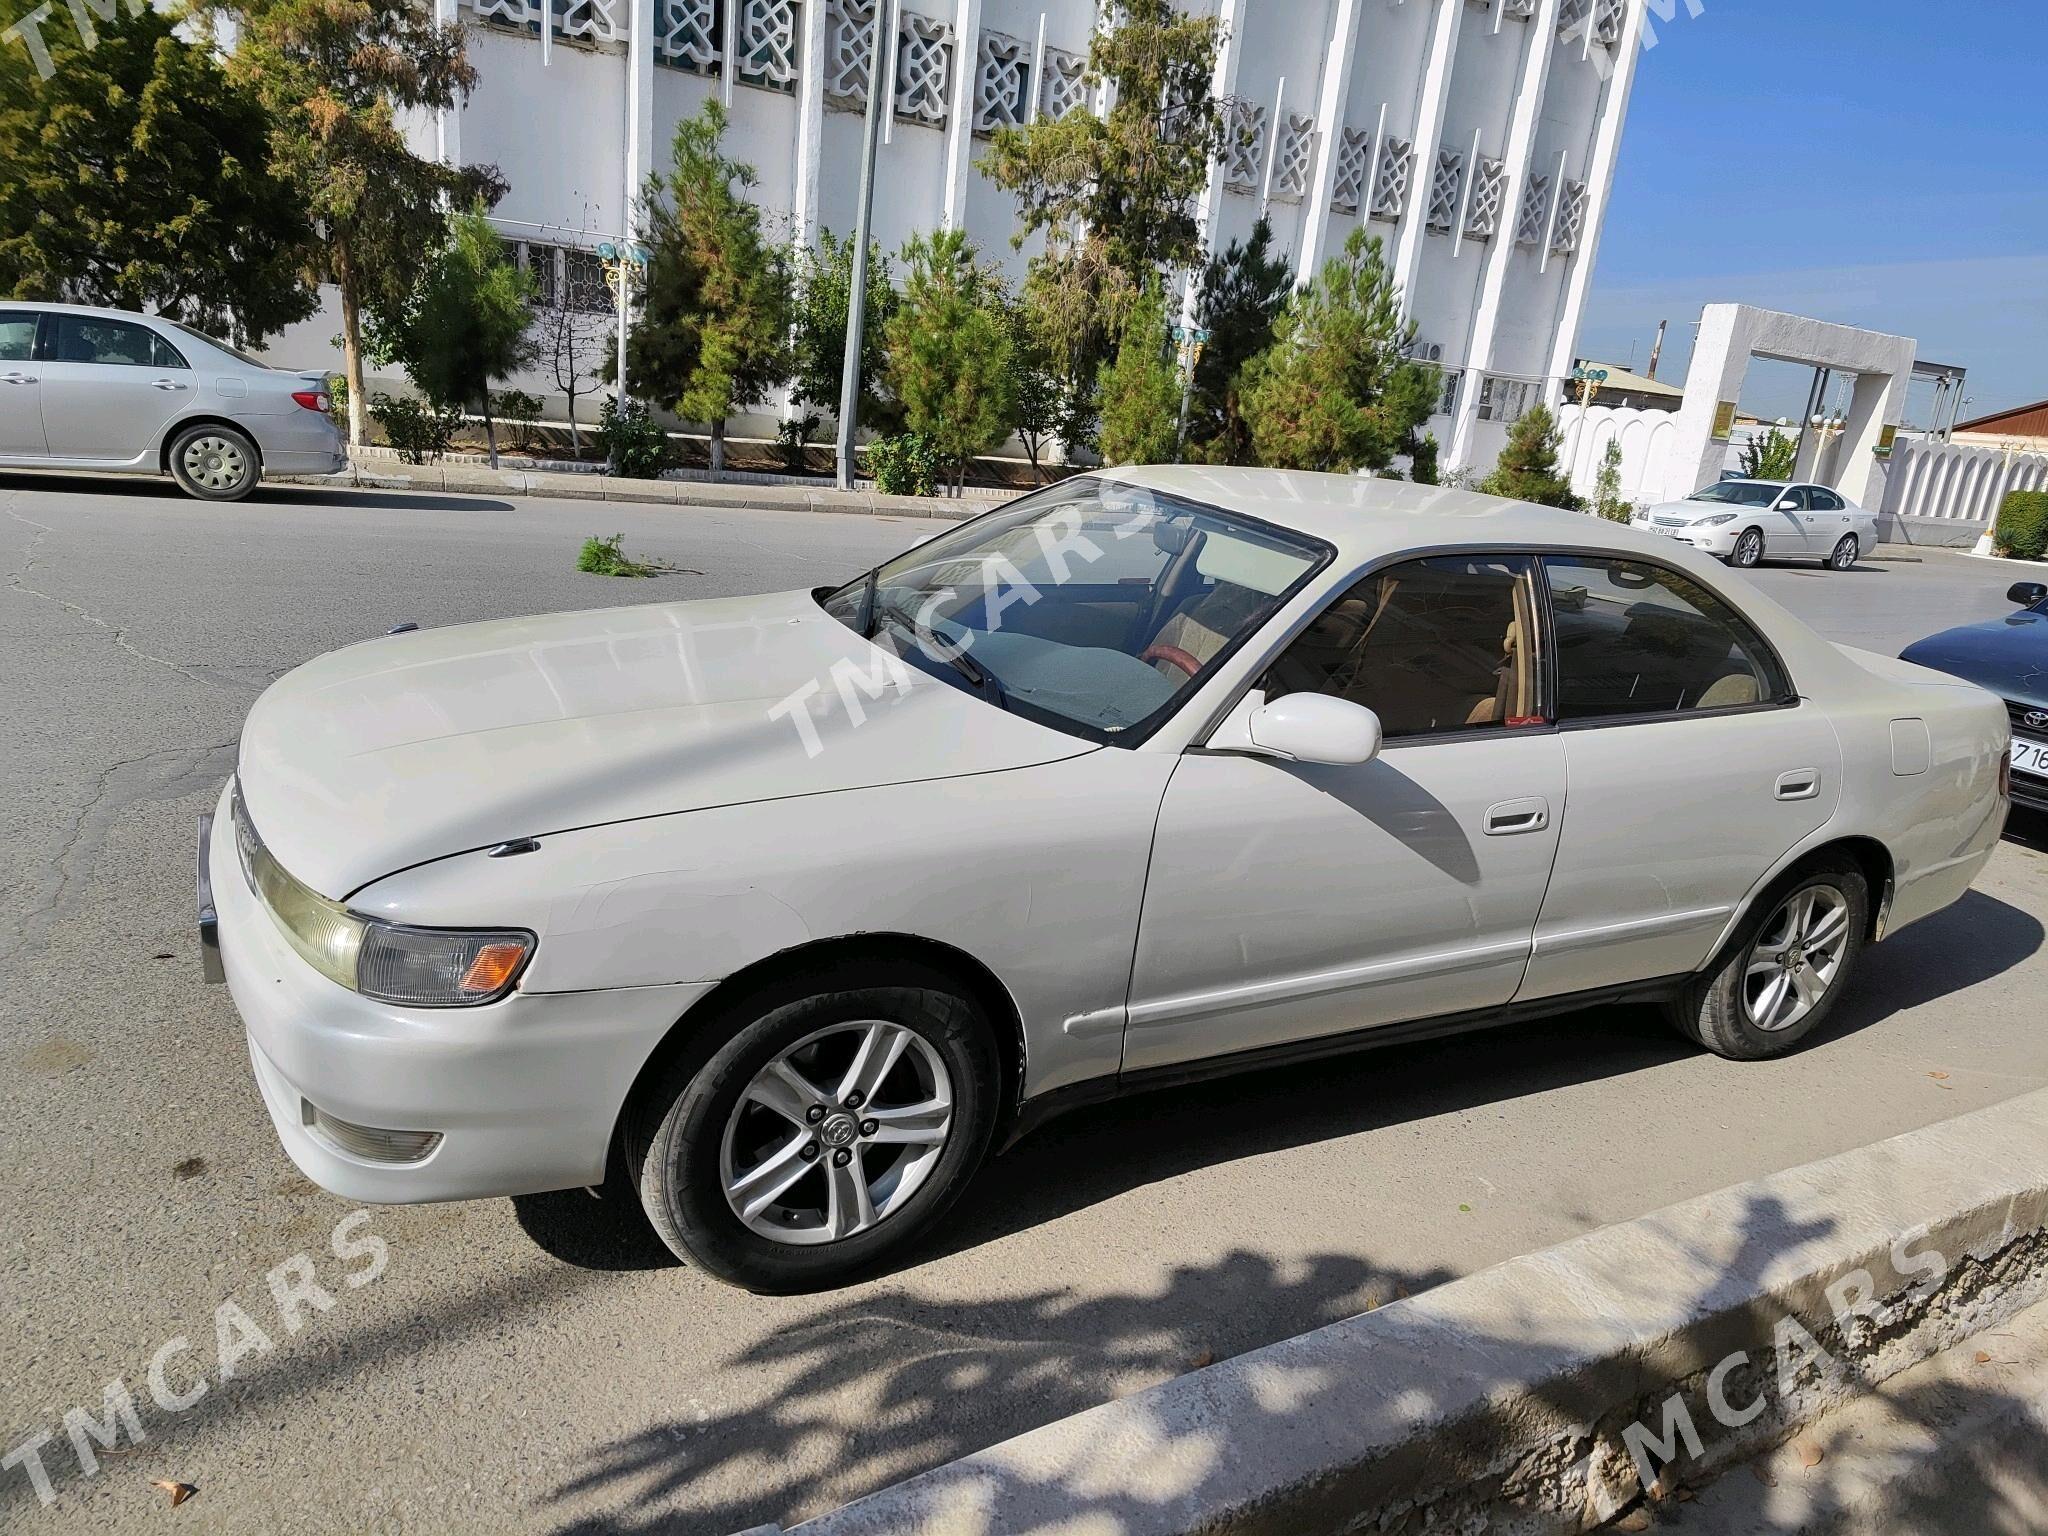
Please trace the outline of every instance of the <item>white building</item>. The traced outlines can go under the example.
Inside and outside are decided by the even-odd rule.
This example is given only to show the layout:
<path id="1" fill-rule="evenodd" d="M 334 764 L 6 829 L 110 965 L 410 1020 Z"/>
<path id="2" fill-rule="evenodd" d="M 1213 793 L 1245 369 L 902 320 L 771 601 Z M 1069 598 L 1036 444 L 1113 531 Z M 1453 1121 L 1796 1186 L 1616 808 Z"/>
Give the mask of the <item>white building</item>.
<path id="1" fill-rule="evenodd" d="M 1230 142 L 1203 199 L 1206 243 L 1220 250 L 1266 213 L 1304 281 L 1361 221 L 1384 240 L 1429 357 L 1444 366 L 1444 413 L 1432 424 L 1449 464 L 1490 466 L 1511 420 L 1569 372 L 1645 20 L 1643 0 L 1191 0 L 1223 24 L 1214 88 L 1225 103 Z M 853 229 L 874 5 L 892 6 L 895 43 L 892 101 L 875 193 L 875 237 L 889 250 L 917 230 L 962 225 L 986 253 L 1020 273 L 1031 249 L 1013 252 L 1014 202 L 975 170 L 991 128 L 1090 108 L 1081 74 L 1097 12 L 1092 0 L 436 0 L 444 19 L 472 20 L 477 92 L 430 129 L 434 150 L 449 161 L 496 164 L 511 186 L 494 216 L 545 270 L 632 229 L 635 190 L 666 161 L 675 124 L 715 93 L 730 107 L 732 152 L 758 169 L 757 200 L 798 239 Z"/>

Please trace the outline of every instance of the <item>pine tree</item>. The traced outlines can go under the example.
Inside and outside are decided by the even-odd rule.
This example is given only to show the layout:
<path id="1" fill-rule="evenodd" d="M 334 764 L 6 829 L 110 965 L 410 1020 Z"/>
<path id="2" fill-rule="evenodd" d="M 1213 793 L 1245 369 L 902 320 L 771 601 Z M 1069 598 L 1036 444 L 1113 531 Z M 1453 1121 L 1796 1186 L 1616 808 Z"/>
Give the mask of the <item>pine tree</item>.
<path id="1" fill-rule="evenodd" d="M 1601 466 L 1596 479 L 1593 510 L 1599 516 L 1608 521 L 1625 522 L 1630 520 L 1631 508 L 1622 495 L 1623 450 L 1619 438 L 1610 438 L 1604 450 Z"/>
<path id="2" fill-rule="evenodd" d="M 1434 410 L 1439 393 L 1434 374 L 1405 355 L 1416 328 L 1401 318 L 1400 294 L 1385 263 L 1381 241 L 1354 229 L 1341 255 L 1328 261 L 1314 284 L 1291 297 L 1276 327 L 1275 343 L 1244 369 L 1243 406 L 1259 461 L 1268 466 L 1337 472 L 1384 471 L 1398 454 L 1414 452 L 1421 442 L 1417 434 Z"/>
<path id="3" fill-rule="evenodd" d="M 973 248 L 961 231 L 951 230 L 913 238 L 903 249 L 905 284 L 902 303 L 887 327 L 887 380 L 903 408 L 908 429 L 930 440 L 951 472 L 955 495 L 962 489 L 968 460 L 999 445 L 1009 433 L 1015 410 L 1014 350 L 1004 294 L 994 274 L 978 262 Z"/>
<path id="4" fill-rule="evenodd" d="M 764 237 L 760 212 L 742 193 L 757 180 L 752 167 L 727 157 L 722 147 L 728 116 L 714 98 L 676 128 L 671 171 L 651 177 L 644 196 L 650 258 L 643 314 L 629 338 L 628 374 L 638 388 L 686 420 L 709 425 L 712 471 L 723 473 L 727 424 L 733 416 L 763 401 L 790 377 L 791 284 L 787 254 Z"/>
<path id="5" fill-rule="evenodd" d="M 94 23 L 96 40 L 89 45 L 66 20 L 46 16 L 34 33 L 44 61 L 25 48 L 0 44 L 0 290 L 0 294 L 155 311 L 252 346 L 314 311 L 318 296 L 304 274 L 313 231 L 293 187 L 270 170 L 269 120 L 247 84 L 231 80 L 208 46 L 178 36 L 179 11 L 107 6 Z"/>
<path id="6" fill-rule="evenodd" d="M 1511 426 L 1508 441 L 1493 472 L 1476 486 L 1484 494 L 1574 510 L 1583 510 L 1583 501 L 1572 492 L 1569 477 L 1562 473 L 1557 460 L 1562 436 L 1548 407 L 1537 404 Z"/>
<path id="7" fill-rule="evenodd" d="M 381 359 L 398 362 L 428 401 L 439 406 L 478 407 L 483 415 L 491 466 L 499 463 L 490 393 L 492 384 L 522 369 L 534 359 L 536 348 L 528 333 L 533 324 L 531 281 L 511 260 L 480 203 L 448 220 L 445 241 L 427 260 L 410 295 L 396 314 L 377 324 L 374 339 Z"/>
<path id="8" fill-rule="evenodd" d="M 1197 322 L 1208 334 L 1195 365 L 1188 421 L 1189 456 L 1210 462 L 1243 465 L 1255 462 L 1251 433 L 1242 411 L 1242 375 L 1245 365 L 1272 345 L 1275 325 L 1295 287 L 1291 261 L 1271 253 L 1272 226 L 1261 216 L 1246 242 L 1232 241 L 1225 252 L 1211 259 L 1204 273 L 1197 304 Z"/>
<path id="9" fill-rule="evenodd" d="M 369 309 L 396 310 L 404 304 L 420 255 L 441 240 L 445 207 L 495 201 L 505 186 L 493 167 L 448 167 L 413 153 L 399 120 L 402 114 L 435 112 L 456 106 L 476 84 L 476 72 L 466 59 L 463 25 L 437 23 L 431 9 L 413 0 L 241 0 L 217 6 L 237 30 L 227 67 L 231 78 L 250 86 L 269 114 L 270 169 L 292 183 L 316 231 L 313 266 L 339 292 L 351 443 L 362 442 L 368 398 L 363 384 L 364 316 Z"/>
<path id="10" fill-rule="evenodd" d="M 1100 375 L 1100 452 L 1109 464 L 1147 464 L 1173 461 L 1176 443 L 1181 389 L 1162 289 L 1154 282 L 1130 312 L 1116 354 Z"/>

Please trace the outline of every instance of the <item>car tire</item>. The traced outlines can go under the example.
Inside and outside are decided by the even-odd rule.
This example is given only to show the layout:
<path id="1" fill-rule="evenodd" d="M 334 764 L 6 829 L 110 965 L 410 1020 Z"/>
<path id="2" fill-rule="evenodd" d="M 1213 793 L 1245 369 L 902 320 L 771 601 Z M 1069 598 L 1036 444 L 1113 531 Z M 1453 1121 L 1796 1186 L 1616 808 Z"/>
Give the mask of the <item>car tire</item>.
<path id="1" fill-rule="evenodd" d="M 944 1216 L 986 1155 L 997 1120 L 1001 1075 L 995 1036 L 981 1008 L 951 978 L 928 968 L 897 964 L 841 967 L 739 1002 L 675 1061 L 626 1118 L 625 1169 L 657 1234 L 680 1257 L 726 1282 L 765 1294 L 801 1293 L 844 1284 L 901 1253 Z M 898 1054 L 872 1093 L 849 1105 L 841 1099 L 861 1051 L 877 1029 Z M 881 1124 L 860 1111 L 888 1118 L 935 1102 L 947 1101 L 943 1140 L 934 1148 L 897 1139 L 927 1132 L 937 1113 Z M 802 1123 L 784 1100 L 785 1066 L 813 1093 L 806 1107 L 827 1112 Z M 740 1211 L 767 1197 L 769 1203 L 750 1220 Z M 855 1127 L 848 1146 L 837 1142 L 850 1117 Z M 847 1234 L 828 1236 L 844 1212 Z"/>
<path id="2" fill-rule="evenodd" d="M 1852 861 L 1834 859 L 1810 864 L 1777 884 L 1761 898 L 1713 964 L 1666 1006 L 1670 1022 L 1686 1037 L 1727 1060 L 1754 1061 L 1789 1054 L 1827 1019 L 1852 981 L 1869 929 L 1869 890 L 1865 877 Z"/>
<path id="3" fill-rule="evenodd" d="M 1765 540 L 1760 530 L 1753 527 L 1743 531 L 1737 538 L 1728 558 L 1730 566 L 1739 569 L 1751 569 L 1760 564 L 1765 552 Z"/>
<path id="4" fill-rule="evenodd" d="M 254 442 L 241 430 L 220 424 L 202 423 L 180 431 L 172 441 L 167 457 L 172 476 L 187 495 L 206 501 L 229 502 L 245 498 L 260 480 L 260 457 Z"/>
<path id="5" fill-rule="evenodd" d="M 1836 545 L 1827 562 L 1828 569 L 1839 572 L 1852 570 L 1860 557 L 1860 539 L 1853 533 L 1844 536 Z"/>

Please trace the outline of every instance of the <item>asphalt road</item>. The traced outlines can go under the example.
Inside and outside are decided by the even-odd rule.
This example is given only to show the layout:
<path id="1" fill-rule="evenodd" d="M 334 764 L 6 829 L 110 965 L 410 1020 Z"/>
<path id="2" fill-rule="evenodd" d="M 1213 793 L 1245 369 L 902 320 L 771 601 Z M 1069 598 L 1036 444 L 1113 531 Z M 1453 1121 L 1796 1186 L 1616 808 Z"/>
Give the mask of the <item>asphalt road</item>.
<path id="1" fill-rule="evenodd" d="M 145 485 L 0 479 L 0 1249 L 0 1456 L 38 1435 L 56 1502 L 40 1504 L 23 1464 L 0 1470 L 0 1528 L 20 1532 L 138 1530 L 166 1520 L 193 1531 L 723 1531 L 801 1516 L 1037 1423 L 1601 1224 L 1979 1107 L 2048 1082 L 2039 997 L 2048 869 L 2023 825 L 1965 903 L 1881 946 L 1824 1038 L 1790 1061 L 1739 1067 L 1691 1052 L 1644 1010 L 1592 1010 L 1501 1034 L 1420 1045 L 1098 1108 L 1056 1124 L 989 1168 L 938 1240 L 898 1273 L 831 1296 L 763 1301 L 672 1264 L 633 1217 L 584 1194 L 376 1211 L 332 1237 L 352 1208 L 299 1178 L 271 1136 L 226 992 L 199 984 L 192 923 L 192 824 L 228 772 L 242 715 L 265 683 L 313 654 L 407 620 L 434 625 L 532 611 L 785 588 L 850 575 L 931 525 L 849 517 L 281 489 L 235 508 L 205 508 Z M 1940 555 L 1833 576 L 1786 566 L 1756 579 L 1835 636 L 1887 649 L 1941 625 L 2000 612 L 2009 568 Z M 75 1407 L 99 1417 L 114 1378 L 134 1396 L 146 1441 L 108 1454 L 84 1477 L 62 1418 Z M 647 583 L 583 576 L 572 565 L 585 534 L 612 532 L 681 570 Z M 157 1479 L 198 1488 L 174 1514 Z"/>

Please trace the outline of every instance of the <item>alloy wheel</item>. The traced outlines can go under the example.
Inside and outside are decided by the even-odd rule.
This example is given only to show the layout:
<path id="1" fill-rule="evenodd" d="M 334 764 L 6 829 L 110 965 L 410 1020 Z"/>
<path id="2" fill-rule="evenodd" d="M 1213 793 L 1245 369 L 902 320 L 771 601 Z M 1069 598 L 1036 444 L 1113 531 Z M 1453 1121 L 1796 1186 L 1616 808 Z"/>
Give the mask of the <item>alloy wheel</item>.
<path id="1" fill-rule="evenodd" d="M 1860 552 L 1860 543 L 1854 534 L 1844 537 L 1837 545 L 1831 558 L 1831 563 L 1837 571 L 1846 571 L 1852 569 L 1855 565 Z"/>
<path id="2" fill-rule="evenodd" d="M 1795 892 L 1772 915 L 1751 947 L 1742 978 L 1741 995 L 1749 1021 L 1762 1032 L 1779 1033 L 1800 1023 L 1820 1005 L 1841 970 L 1848 946 L 1850 906 L 1847 897 L 1834 886 L 1816 885 Z"/>
<path id="3" fill-rule="evenodd" d="M 192 481 L 206 491 L 223 492 L 236 490 L 247 477 L 248 461 L 240 445 L 223 436 L 206 434 L 195 437 L 186 443 L 180 456 L 181 466 Z"/>
<path id="4" fill-rule="evenodd" d="M 1763 538 L 1756 530 L 1752 529 L 1745 532 L 1737 542 L 1734 554 L 1734 563 L 1742 568 L 1753 567 L 1759 563 L 1763 552 Z"/>
<path id="5" fill-rule="evenodd" d="M 902 1209 L 929 1176 L 945 1148 L 953 1120 L 953 1084 L 939 1051 L 917 1031 L 888 1021 L 864 1020 L 831 1025 L 784 1049 L 755 1074 L 728 1117 L 720 1147 L 720 1181 L 732 1212 L 755 1234 L 783 1244 L 812 1245 L 840 1241 L 871 1229 Z"/>

